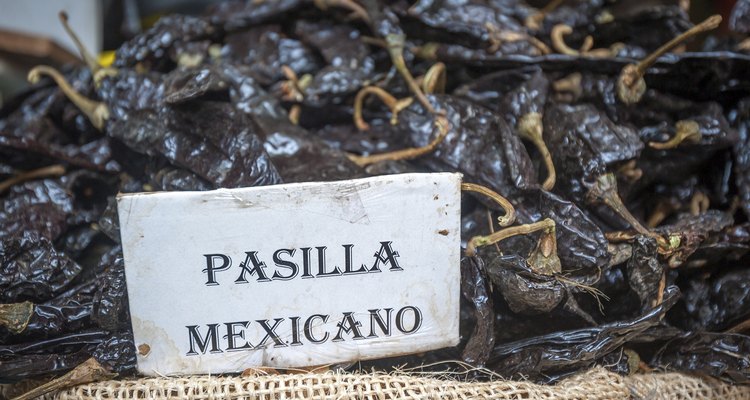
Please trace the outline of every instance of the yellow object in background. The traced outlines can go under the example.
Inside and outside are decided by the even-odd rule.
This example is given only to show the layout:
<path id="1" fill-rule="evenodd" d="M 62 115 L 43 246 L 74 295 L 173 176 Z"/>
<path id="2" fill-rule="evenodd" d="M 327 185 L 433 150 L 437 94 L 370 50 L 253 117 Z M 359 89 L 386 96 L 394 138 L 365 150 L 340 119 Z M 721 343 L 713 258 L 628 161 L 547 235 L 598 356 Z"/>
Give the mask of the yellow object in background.
<path id="1" fill-rule="evenodd" d="M 110 51 L 105 51 L 100 53 L 98 57 L 98 63 L 103 67 L 107 67 L 111 66 L 115 59 L 115 51 L 109 50 Z"/>

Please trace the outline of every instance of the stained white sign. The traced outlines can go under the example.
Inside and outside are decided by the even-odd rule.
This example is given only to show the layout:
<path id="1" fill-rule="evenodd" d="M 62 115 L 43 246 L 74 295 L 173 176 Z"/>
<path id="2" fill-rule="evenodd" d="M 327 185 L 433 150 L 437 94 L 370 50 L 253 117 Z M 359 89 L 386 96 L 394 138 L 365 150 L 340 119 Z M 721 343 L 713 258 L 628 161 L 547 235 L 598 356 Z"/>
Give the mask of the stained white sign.
<path id="1" fill-rule="evenodd" d="M 319 365 L 421 352 L 458 344 L 460 281 L 460 174 L 432 173 L 392 175 L 337 182 L 305 183 L 199 192 L 175 192 L 124 194 L 117 198 L 134 340 L 138 349 L 138 371 L 145 375 L 237 372 L 256 366 L 291 367 Z"/>

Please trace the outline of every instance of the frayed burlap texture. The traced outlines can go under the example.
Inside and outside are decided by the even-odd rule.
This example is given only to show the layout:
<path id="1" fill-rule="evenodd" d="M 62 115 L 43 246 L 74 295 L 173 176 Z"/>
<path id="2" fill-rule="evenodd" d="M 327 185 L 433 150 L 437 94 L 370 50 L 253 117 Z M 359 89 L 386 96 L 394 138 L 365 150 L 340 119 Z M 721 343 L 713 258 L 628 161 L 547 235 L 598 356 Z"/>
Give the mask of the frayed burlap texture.
<path id="1" fill-rule="evenodd" d="M 245 377 L 219 377 L 199 376 L 175 378 L 146 378 L 135 380 L 115 380 L 83 385 L 57 393 L 55 398 L 60 400 L 127 399 L 192 399 L 196 400 L 223 399 L 456 399 L 568 399 L 614 400 L 629 399 L 724 399 L 729 400 L 750 399 L 750 387 L 730 385 L 713 379 L 705 379 L 677 373 L 654 373 L 624 377 L 601 368 L 595 369 L 570 377 L 554 385 L 540 385 L 522 381 L 469 382 L 439 378 L 401 374 L 357 374 L 330 372 L 323 373 L 268 375 Z"/>

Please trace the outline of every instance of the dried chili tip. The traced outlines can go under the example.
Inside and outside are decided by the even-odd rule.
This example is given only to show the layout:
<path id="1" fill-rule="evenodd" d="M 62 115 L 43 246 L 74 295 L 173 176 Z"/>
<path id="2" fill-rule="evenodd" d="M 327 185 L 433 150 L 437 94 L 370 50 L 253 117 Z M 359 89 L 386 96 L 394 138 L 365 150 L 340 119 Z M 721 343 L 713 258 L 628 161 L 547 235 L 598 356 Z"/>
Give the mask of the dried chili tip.
<path id="1" fill-rule="evenodd" d="M 13 399 L 14 400 L 30 400 L 57 391 L 79 385 L 111 379 L 117 375 L 108 370 L 92 357 L 64 375 L 36 388 L 29 391 Z"/>
<path id="2" fill-rule="evenodd" d="M 6 304 L 0 304 L 0 326 L 4 327 L 13 334 L 18 334 L 23 332 L 28 325 L 34 310 L 34 304 L 28 301 L 20 303 Z"/>
<path id="3" fill-rule="evenodd" d="M 436 149 L 439 144 L 443 141 L 450 129 L 450 124 L 444 115 L 436 114 L 434 123 L 438 131 L 438 133 L 434 139 L 425 146 L 416 148 L 409 148 L 386 153 L 365 156 L 361 156 L 348 153 L 347 158 L 356 164 L 361 167 L 365 167 L 371 164 L 384 161 L 410 160 L 430 153 Z"/>
<path id="4" fill-rule="evenodd" d="M 543 122 L 542 115 L 536 112 L 532 112 L 524 115 L 519 119 L 517 128 L 520 136 L 532 142 L 540 152 L 547 170 L 547 177 L 542 184 L 542 188 L 547 191 L 553 190 L 556 180 L 556 172 L 552 157 L 544 141 L 543 134 Z"/>
<path id="5" fill-rule="evenodd" d="M 44 167 L 37 169 L 19 173 L 1 182 L 0 183 L 0 195 L 13 186 L 30 180 L 52 177 L 58 177 L 64 175 L 66 171 L 65 166 L 57 164 L 50 166 Z"/>
<path id="6" fill-rule="evenodd" d="M 649 147 L 659 150 L 673 149 L 683 143 L 698 143 L 701 141 L 702 137 L 699 124 L 692 120 L 681 120 L 676 122 L 675 127 L 676 131 L 674 136 L 666 142 L 649 142 Z"/>
<path id="7" fill-rule="evenodd" d="M 634 350 L 625 348 L 623 349 L 623 353 L 627 358 L 628 371 L 629 375 L 635 374 L 640 368 L 642 361 L 638 353 Z"/>
<path id="8" fill-rule="evenodd" d="M 719 15 L 713 15 L 702 22 L 674 38 L 659 48 L 641 61 L 635 64 L 627 64 L 622 70 L 618 79 L 616 87 L 618 97 L 624 104 L 634 104 L 640 101 L 646 90 L 646 84 L 643 77 L 647 69 L 660 57 L 667 52 L 671 50 L 684 41 L 696 35 L 717 28 L 720 24 L 723 18 Z"/>
<path id="9" fill-rule="evenodd" d="M 106 121 L 111 116 L 108 108 L 104 103 L 91 100 L 85 97 L 76 91 L 57 70 L 49 66 L 41 65 L 35 67 L 30 70 L 27 78 L 30 83 L 35 84 L 45 75 L 51 77 L 70 101 L 74 103 L 89 119 L 95 128 L 102 130 Z"/>

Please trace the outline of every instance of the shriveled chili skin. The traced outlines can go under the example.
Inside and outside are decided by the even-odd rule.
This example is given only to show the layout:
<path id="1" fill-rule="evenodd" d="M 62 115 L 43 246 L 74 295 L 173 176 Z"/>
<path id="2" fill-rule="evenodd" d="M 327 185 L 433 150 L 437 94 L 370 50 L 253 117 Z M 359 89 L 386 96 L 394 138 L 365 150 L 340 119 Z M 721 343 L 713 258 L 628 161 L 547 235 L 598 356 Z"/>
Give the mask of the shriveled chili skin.
<path id="1" fill-rule="evenodd" d="M 490 286 L 483 259 L 476 257 L 462 259 L 461 266 L 461 288 L 464 298 L 470 302 L 473 312 L 475 323 L 473 331 L 462 352 L 462 360 L 474 366 L 480 367 L 484 365 L 494 344 L 494 324 L 495 316 Z"/>
<path id="2" fill-rule="evenodd" d="M 518 376 L 522 375 L 534 380 L 551 381 L 567 375 L 580 368 L 585 368 L 594 364 L 596 360 L 616 350 L 625 343 L 636 338 L 650 327 L 657 325 L 666 312 L 678 300 L 678 292 L 676 288 L 668 288 L 663 303 L 635 319 L 601 325 L 596 327 L 554 333 L 495 346 L 487 363 L 488 367 L 506 377 Z"/>
<path id="3" fill-rule="evenodd" d="M 745 384 L 749 382 L 750 360 L 746 357 L 750 349 L 750 337 L 740 334 L 733 334 L 701 332 L 685 333 L 685 334 L 669 341 L 664 347 L 659 350 L 649 364 L 657 366 L 662 366 L 672 370 L 684 372 L 705 374 L 737 384 Z"/>

